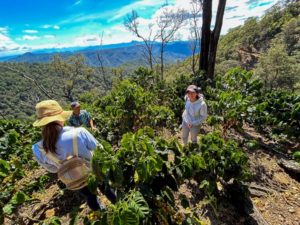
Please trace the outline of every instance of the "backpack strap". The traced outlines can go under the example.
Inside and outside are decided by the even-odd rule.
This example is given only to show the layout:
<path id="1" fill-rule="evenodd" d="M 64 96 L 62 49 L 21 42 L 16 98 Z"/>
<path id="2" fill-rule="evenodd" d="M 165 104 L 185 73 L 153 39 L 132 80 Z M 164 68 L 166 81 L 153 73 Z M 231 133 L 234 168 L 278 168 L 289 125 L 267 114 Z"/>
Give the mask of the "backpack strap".
<path id="1" fill-rule="evenodd" d="M 64 160 L 59 160 L 52 152 L 48 152 L 48 154 L 39 143 L 38 146 L 39 150 L 43 152 L 49 159 L 55 162 L 55 163 L 60 165 Z M 74 128 L 75 130 L 73 134 L 72 145 L 73 143 L 73 150 L 74 156 L 78 157 L 78 144 L 77 140 L 78 130 L 77 128 Z"/>
<path id="2" fill-rule="evenodd" d="M 53 153 L 49 152 L 47 153 L 44 149 L 43 147 L 38 144 L 37 145 L 40 151 L 44 153 L 49 159 L 53 161 L 57 164 L 59 165 L 61 164 L 61 160 L 60 160 L 56 157 L 55 157 Z"/>
<path id="3" fill-rule="evenodd" d="M 73 141 L 72 139 L 73 146 L 73 150 L 74 156 L 78 157 L 78 146 L 77 137 L 79 132 L 77 128 L 74 128 L 75 130 L 73 134 Z"/>

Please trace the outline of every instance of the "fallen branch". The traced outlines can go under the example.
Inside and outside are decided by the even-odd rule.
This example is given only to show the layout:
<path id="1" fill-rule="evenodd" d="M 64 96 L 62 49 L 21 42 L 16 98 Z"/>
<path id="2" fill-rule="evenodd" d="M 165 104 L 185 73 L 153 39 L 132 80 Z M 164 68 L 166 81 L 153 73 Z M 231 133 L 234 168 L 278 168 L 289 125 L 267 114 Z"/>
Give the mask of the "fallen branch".
<path id="1" fill-rule="evenodd" d="M 275 143 L 269 144 L 265 144 L 261 137 L 256 137 L 252 135 L 245 131 L 242 132 L 239 132 L 242 136 L 248 139 L 252 140 L 256 140 L 262 148 L 268 151 L 287 159 L 291 159 L 291 156 L 282 152 L 276 149 L 279 149 Z"/>
<path id="2" fill-rule="evenodd" d="M 0 110 L 0 114 L 3 119 L 7 121 L 5 116 Z"/>
<path id="3" fill-rule="evenodd" d="M 245 212 L 255 221 L 257 225 L 269 225 L 269 224 L 264 218 L 260 212 L 250 198 L 249 198 L 247 199 L 246 199 L 244 207 Z"/>
<path id="4" fill-rule="evenodd" d="M 282 167 L 291 175 L 295 176 L 294 178 L 299 181 L 300 179 L 300 167 L 299 163 L 295 162 L 297 161 L 291 160 L 280 159 L 278 162 L 278 164 Z"/>
<path id="5" fill-rule="evenodd" d="M 30 221 L 31 222 L 35 223 L 39 223 L 43 220 L 40 220 L 33 218 L 28 215 L 24 213 L 20 213 L 19 215 L 24 218 Z"/>
<path id="6" fill-rule="evenodd" d="M 251 183 L 249 186 L 249 191 L 251 196 L 254 197 L 263 197 L 269 194 L 271 194 L 275 192 L 271 189 L 257 185 L 258 184 Z"/>

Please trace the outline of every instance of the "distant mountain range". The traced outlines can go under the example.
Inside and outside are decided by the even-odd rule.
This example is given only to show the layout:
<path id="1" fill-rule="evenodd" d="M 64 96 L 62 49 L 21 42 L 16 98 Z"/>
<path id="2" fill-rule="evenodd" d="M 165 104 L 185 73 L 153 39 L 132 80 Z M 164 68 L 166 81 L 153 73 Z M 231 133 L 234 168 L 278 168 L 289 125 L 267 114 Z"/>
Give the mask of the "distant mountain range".
<path id="1" fill-rule="evenodd" d="M 109 67 L 114 67 L 119 66 L 124 64 L 141 65 L 145 65 L 146 63 L 145 59 L 143 56 L 143 43 L 134 41 L 133 42 L 108 45 L 98 46 L 81 47 L 77 47 L 61 49 L 46 49 L 40 50 L 33 52 L 28 52 L 24 54 L 16 56 L 12 56 L 4 57 L 0 58 L 0 61 L 13 62 L 26 62 L 30 63 L 39 62 L 48 62 L 52 59 L 55 54 L 60 54 L 64 58 L 77 54 L 81 54 L 85 56 L 88 64 L 94 66 L 99 66 L 97 54 L 101 54 L 103 60 L 104 66 Z M 166 63 L 172 63 L 183 60 L 191 55 L 190 44 L 188 41 L 176 41 L 168 44 L 165 49 L 164 59 Z M 153 49 L 154 56 L 158 59 L 160 52 L 160 43 L 155 43 Z"/>

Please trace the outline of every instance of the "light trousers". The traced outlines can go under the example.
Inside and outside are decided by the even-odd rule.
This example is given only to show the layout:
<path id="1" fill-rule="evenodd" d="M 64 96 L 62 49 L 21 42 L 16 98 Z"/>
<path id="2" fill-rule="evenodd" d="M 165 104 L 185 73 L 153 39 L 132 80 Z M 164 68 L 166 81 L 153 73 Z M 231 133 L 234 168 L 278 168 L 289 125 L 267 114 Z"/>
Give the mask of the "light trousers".
<path id="1" fill-rule="evenodd" d="M 197 143 L 197 135 L 199 134 L 200 130 L 200 125 L 196 126 L 194 125 L 190 128 L 189 128 L 187 123 L 183 122 L 182 127 L 182 139 L 185 147 L 186 146 L 188 142 L 189 132 L 191 135 L 191 139 L 192 143 Z"/>

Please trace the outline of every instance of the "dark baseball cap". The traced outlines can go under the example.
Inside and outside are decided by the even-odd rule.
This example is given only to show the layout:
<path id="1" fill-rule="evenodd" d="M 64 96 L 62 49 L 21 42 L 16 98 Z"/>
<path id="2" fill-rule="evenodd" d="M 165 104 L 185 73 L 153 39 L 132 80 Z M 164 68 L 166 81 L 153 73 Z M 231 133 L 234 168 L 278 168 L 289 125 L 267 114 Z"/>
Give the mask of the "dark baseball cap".
<path id="1" fill-rule="evenodd" d="M 71 103 L 71 108 L 75 108 L 80 106 L 79 102 L 75 101 Z"/>

